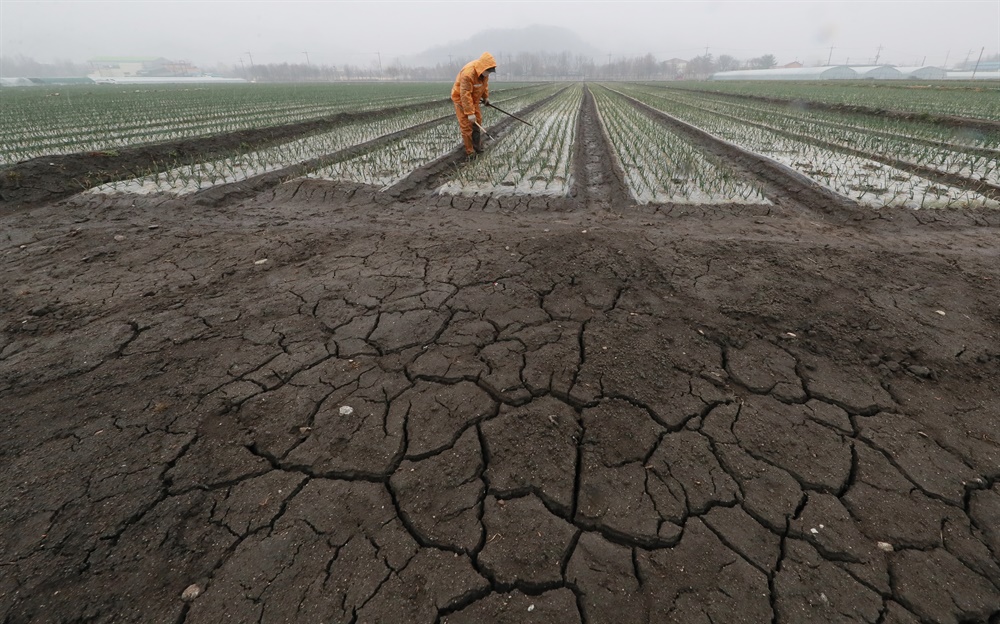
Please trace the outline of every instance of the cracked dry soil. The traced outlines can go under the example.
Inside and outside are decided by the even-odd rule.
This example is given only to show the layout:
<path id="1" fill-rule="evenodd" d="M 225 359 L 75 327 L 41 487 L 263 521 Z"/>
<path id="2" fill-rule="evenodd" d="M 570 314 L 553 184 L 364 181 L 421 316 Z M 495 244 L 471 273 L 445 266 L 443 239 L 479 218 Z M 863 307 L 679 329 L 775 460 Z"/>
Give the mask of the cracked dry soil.
<path id="1" fill-rule="evenodd" d="M 294 181 L 235 206 L 207 206 L 181 200 L 78 198 L 1 217 L 0 420 L 0 616 L 3 622 L 886 622 L 1000 622 L 1000 308 L 997 227 L 982 215 L 890 213 L 849 223 L 785 206 L 758 215 L 737 207 L 615 210 L 596 185 L 579 206 L 532 200 L 509 211 L 492 201 L 388 201 L 373 191 Z"/>

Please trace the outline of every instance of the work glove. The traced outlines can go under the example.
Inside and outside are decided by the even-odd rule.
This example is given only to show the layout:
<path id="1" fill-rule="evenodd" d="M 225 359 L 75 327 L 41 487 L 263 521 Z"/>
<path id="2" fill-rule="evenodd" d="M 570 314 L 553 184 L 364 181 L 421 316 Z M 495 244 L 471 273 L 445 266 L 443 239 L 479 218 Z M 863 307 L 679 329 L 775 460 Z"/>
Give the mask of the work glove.
<path id="1" fill-rule="evenodd" d="M 481 99 L 481 103 L 485 105 L 489 105 L 490 103 L 488 98 L 485 97 Z"/>
<path id="2" fill-rule="evenodd" d="M 476 123 L 476 116 L 477 115 L 473 114 L 467 116 L 468 120 L 470 124 L 475 125 Z"/>

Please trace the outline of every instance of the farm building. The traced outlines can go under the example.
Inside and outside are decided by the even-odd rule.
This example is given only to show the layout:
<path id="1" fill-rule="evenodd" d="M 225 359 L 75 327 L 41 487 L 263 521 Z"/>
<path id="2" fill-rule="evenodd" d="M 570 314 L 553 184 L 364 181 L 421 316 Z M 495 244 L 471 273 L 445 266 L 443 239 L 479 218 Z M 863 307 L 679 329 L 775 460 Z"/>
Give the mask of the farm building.
<path id="1" fill-rule="evenodd" d="M 843 80 L 858 79 L 858 73 L 848 66 L 823 66 L 817 67 L 782 68 L 756 70 L 741 70 L 717 72 L 711 76 L 709 80 Z"/>
<path id="2" fill-rule="evenodd" d="M 190 76 L 196 76 L 201 73 L 197 68 L 185 61 L 173 61 L 159 57 L 99 57 L 88 60 L 94 70 L 90 75 L 96 78 L 153 77 L 160 77 L 169 76 L 173 77 Z"/>

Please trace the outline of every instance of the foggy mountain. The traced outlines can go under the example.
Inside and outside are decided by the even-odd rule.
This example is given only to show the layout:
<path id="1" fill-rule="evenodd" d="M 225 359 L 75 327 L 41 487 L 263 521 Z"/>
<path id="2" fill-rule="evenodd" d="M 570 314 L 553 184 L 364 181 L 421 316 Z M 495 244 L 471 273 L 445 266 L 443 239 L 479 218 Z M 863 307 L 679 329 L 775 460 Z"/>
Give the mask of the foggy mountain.
<path id="1" fill-rule="evenodd" d="M 466 39 L 431 48 L 419 54 L 402 59 L 404 65 L 431 67 L 451 64 L 460 66 L 478 57 L 485 51 L 492 53 L 497 59 L 498 63 L 502 64 L 502 57 L 511 57 L 521 53 L 550 53 L 554 54 L 566 52 L 571 55 L 600 56 L 603 52 L 583 40 L 573 31 L 562 27 L 539 25 L 534 25 L 521 28 L 487 30 L 475 34 Z"/>

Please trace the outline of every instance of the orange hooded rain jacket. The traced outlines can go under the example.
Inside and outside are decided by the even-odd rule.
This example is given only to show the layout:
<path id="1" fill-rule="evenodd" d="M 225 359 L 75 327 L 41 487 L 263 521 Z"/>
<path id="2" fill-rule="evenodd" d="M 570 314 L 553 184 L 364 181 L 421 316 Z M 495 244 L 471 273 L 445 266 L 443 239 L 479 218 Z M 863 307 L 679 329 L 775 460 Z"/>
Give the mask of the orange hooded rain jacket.
<path id="1" fill-rule="evenodd" d="M 482 114 L 480 106 L 480 100 L 489 98 L 488 74 L 483 75 L 488 69 L 496 67 L 496 61 L 490 53 L 486 52 L 478 59 L 470 62 L 464 66 L 457 76 L 451 93 L 451 97 L 455 105 L 456 114 L 459 123 L 466 152 L 471 154 L 474 150 L 472 140 L 472 125 L 466 118 L 470 115 L 475 115 L 477 123 L 482 123 Z"/>

